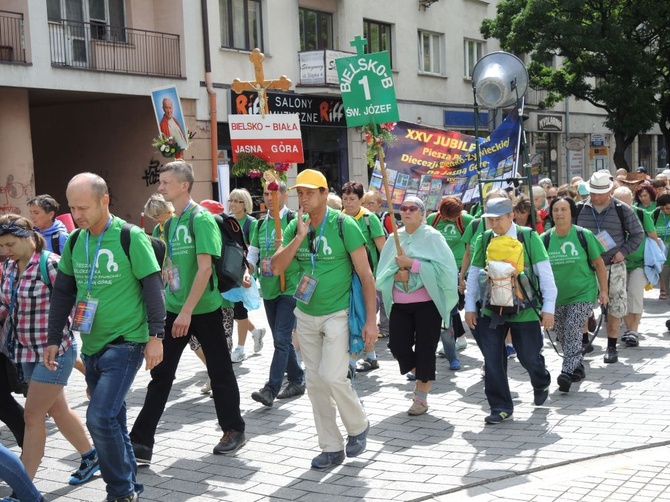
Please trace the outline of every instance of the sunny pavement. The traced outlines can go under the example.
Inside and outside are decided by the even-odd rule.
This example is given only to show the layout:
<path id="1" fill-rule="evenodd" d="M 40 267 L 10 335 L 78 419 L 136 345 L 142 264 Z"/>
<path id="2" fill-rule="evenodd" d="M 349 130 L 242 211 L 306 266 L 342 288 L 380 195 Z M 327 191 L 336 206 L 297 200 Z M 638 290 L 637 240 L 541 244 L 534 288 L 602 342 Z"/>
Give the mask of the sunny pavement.
<path id="1" fill-rule="evenodd" d="M 437 359 L 438 377 L 428 399 L 430 411 L 422 417 L 407 416 L 414 384 L 400 374 L 383 338 L 376 343 L 381 369 L 358 375 L 355 384 L 371 422 L 366 453 L 325 472 L 310 470 L 310 460 L 319 453 L 308 396 L 276 403 L 271 409 L 253 401 L 249 394 L 265 385 L 272 353 L 271 335 L 268 331 L 262 353 L 253 356 L 253 343 L 250 335 L 245 348 L 249 359 L 235 366 L 241 393 L 241 405 L 247 428 L 247 444 L 234 456 L 213 456 L 212 451 L 222 434 L 217 425 L 212 399 L 199 393 L 207 372 L 188 347 L 184 353 L 165 413 L 158 429 L 151 467 L 140 467 L 138 479 L 146 488 L 140 500 L 165 502 L 217 500 L 238 501 L 280 500 L 321 502 L 355 500 L 492 500 L 502 495 L 506 500 L 670 500 L 670 474 L 668 448 L 670 441 L 670 334 L 665 330 L 669 303 L 658 300 L 658 290 L 647 292 L 640 348 L 619 348 L 620 363 L 607 365 L 602 360 L 605 343 L 604 327 L 595 343 L 597 349 L 586 358 L 587 380 L 574 386 L 569 394 L 560 394 L 554 381 L 560 370 L 560 360 L 547 341 L 544 352 L 553 381 L 549 401 L 536 408 L 527 375 L 516 359 L 509 363 L 510 382 L 515 402 L 514 420 L 495 426 L 485 426 L 483 419 L 489 412 L 484 393 L 479 350 L 468 333 L 468 346 L 461 354 L 462 371 L 449 371 L 446 359 Z M 69 474 L 78 466 L 78 457 L 51 421 L 45 457 L 35 483 L 50 501 L 104 501 L 106 488 L 99 475 L 81 487 L 68 487 Z M 141 369 L 127 398 L 129 427 L 142 406 L 149 374 Z M 70 405 L 84 418 L 87 404 L 83 377 L 74 371 L 66 391 Z M 0 441 L 18 451 L 8 428 L 0 426 Z M 251 313 L 251 319 L 260 327 L 268 326 L 262 309 Z M 2 485 L 0 496 L 9 495 L 9 489 Z"/>

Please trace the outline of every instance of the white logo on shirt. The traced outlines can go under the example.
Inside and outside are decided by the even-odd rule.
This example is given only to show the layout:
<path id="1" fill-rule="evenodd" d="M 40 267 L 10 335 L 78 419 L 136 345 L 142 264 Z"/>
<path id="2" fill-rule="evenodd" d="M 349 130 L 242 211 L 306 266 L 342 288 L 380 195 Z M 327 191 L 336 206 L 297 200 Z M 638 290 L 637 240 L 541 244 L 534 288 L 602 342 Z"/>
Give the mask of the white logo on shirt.
<path id="1" fill-rule="evenodd" d="M 326 237 L 325 236 L 321 236 L 316 238 L 315 243 L 316 248 L 321 250 L 323 254 L 327 256 L 332 254 L 332 249 L 328 246 L 328 242 Z"/>
<path id="2" fill-rule="evenodd" d="M 176 230 L 176 238 L 178 242 L 180 239 L 179 235 L 181 231 L 184 234 L 183 241 L 186 244 L 191 244 L 192 242 L 192 238 L 189 233 L 188 228 L 186 225 L 179 225 Z"/>
<path id="3" fill-rule="evenodd" d="M 569 247 L 571 248 L 570 255 L 573 256 L 578 256 L 579 254 L 573 242 L 566 242 L 560 247 L 561 251 L 564 255 L 568 254 L 566 249 Z"/>
<path id="4" fill-rule="evenodd" d="M 113 252 L 107 249 L 101 249 L 99 253 L 98 257 L 96 261 L 96 268 L 100 268 L 100 256 L 107 256 L 107 268 L 106 266 L 108 272 L 117 272 L 119 268 L 118 264 L 115 261 Z"/>

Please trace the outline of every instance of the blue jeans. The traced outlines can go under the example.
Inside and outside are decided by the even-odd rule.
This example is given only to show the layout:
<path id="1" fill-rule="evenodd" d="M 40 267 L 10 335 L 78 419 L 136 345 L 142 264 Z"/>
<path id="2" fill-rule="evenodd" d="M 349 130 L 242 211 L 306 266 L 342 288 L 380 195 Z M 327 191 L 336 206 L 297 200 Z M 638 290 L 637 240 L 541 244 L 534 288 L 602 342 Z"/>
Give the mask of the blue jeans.
<path id="1" fill-rule="evenodd" d="M 304 384 L 304 372 L 299 363 L 295 349 L 292 342 L 292 330 L 296 321 L 294 311 L 296 304 L 296 299 L 288 295 L 281 295 L 271 300 L 264 300 L 264 305 L 269 325 L 272 332 L 274 347 L 274 353 L 270 369 L 269 379 L 266 386 L 271 389 L 275 397 L 280 392 L 285 371 L 289 382 L 300 385 Z"/>
<path id="2" fill-rule="evenodd" d="M 108 500 L 127 496 L 134 492 L 141 493 L 144 487 L 136 481 L 136 463 L 126 424 L 126 409 L 125 398 L 142 363 L 145 344 L 128 342 L 106 345 L 102 351 L 94 355 L 82 355 L 86 369 L 86 380 L 91 396 L 86 416 L 88 429 L 99 455 L 100 471 L 105 482 Z"/>
<path id="3" fill-rule="evenodd" d="M 543 389 L 549 386 L 551 381 L 550 375 L 546 368 L 544 358 L 541 352 L 543 341 L 539 321 L 521 322 L 504 322 L 495 327 L 491 327 L 491 318 L 487 316 L 479 316 L 473 335 L 484 357 L 485 367 L 485 393 L 492 413 L 506 412 L 511 414 L 514 408 L 507 375 L 507 364 L 508 360 L 505 345 L 506 332 L 510 329 L 513 344 L 517 351 L 517 356 L 520 363 L 528 372 L 533 388 L 537 390 Z"/>
<path id="4" fill-rule="evenodd" d="M 6 482 L 14 492 L 17 498 L 22 502 L 41 502 L 46 500 L 40 493 L 30 479 L 20 459 L 11 451 L 0 444 L 0 478 Z"/>

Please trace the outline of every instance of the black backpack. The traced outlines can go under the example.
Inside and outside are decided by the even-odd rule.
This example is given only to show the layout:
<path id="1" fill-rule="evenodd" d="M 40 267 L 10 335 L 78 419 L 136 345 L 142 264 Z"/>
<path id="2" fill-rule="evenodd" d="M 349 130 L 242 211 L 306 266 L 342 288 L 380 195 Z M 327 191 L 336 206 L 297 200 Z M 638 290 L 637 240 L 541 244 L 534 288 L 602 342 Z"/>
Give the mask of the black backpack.
<path id="1" fill-rule="evenodd" d="M 223 293 L 233 288 L 241 286 L 247 264 L 246 258 L 247 248 L 242 230 L 235 217 L 225 214 L 219 215 L 213 215 L 220 232 L 222 243 L 222 249 L 221 256 L 217 258 L 212 257 L 214 269 L 218 279 L 218 290 Z M 197 204 L 190 214 L 189 223 L 189 233 L 195 237 L 193 222 L 195 215 L 206 209 Z M 165 236 L 169 235 L 169 225 L 171 220 L 167 220 L 164 229 Z M 213 278 L 210 278 L 210 288 L 213 289 Z"/>
<path id="2" fill-rule="evenodd" d="M 164 242 L 158 238 L 150 236 L 143 232 L 141 232 L 150 239 L 151 245 L 155 256 L 161 270 L 163 269 L 164 262 L 166 254 L 166 246 Z M 130 262 L 131 261 L 130 254 L 131 230 L 135 225 L 125 222 L 123 225 L 120 236 L 121 244 L 125 254 Z M 76 229 L 71 234 L 68 242 L 71 253 L 82 229 Z"/>
<path id="3" fill-rule="evenodd" d="M 68 235 L 68 232 L 58 231 L 52 234 L 51 235 L 51 244 L 52 252 L 56 254 L 61 255 L 60 242 L 60 235 L 64 234 Z"/>

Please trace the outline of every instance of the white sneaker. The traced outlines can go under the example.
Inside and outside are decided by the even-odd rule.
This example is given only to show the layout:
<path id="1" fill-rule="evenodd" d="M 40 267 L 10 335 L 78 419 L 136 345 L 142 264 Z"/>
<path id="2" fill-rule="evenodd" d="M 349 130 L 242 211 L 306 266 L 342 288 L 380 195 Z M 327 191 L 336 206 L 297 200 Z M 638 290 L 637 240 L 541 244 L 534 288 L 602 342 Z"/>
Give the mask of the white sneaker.
<path id="1" fill-rule="evenodd" d="M 464 334 L 463 336 L 456 338 L 455 343 L 455 347 L 457 351 L 461 351 L 465 349 L 466 348 L 468 343 L 466 338 Z"/>
<path id="2" fill-rule="evenodd" d="M 206 381 L 206 382 L 200 390 L 201 394 L 207 394 L 211 392 L 211 381 L 208 377 Z"/>
<path id="3" fill-rule="evenodd" d="M 231 359 L 232 363 L 238 363 L 242 362 L 245 358 L 246 357 L 243 348 L 236 347 L 232 353 L 231 355 Z"/>
<path id="4" fill-rule="evenodd" d="M 254 341 L 254 353 L 258 353 L 262 350 L 263 346 L 263 337 L 265 336 L 266 330 L 265 328 L 257 328 L 252 331 L 252 337 Z"/>

